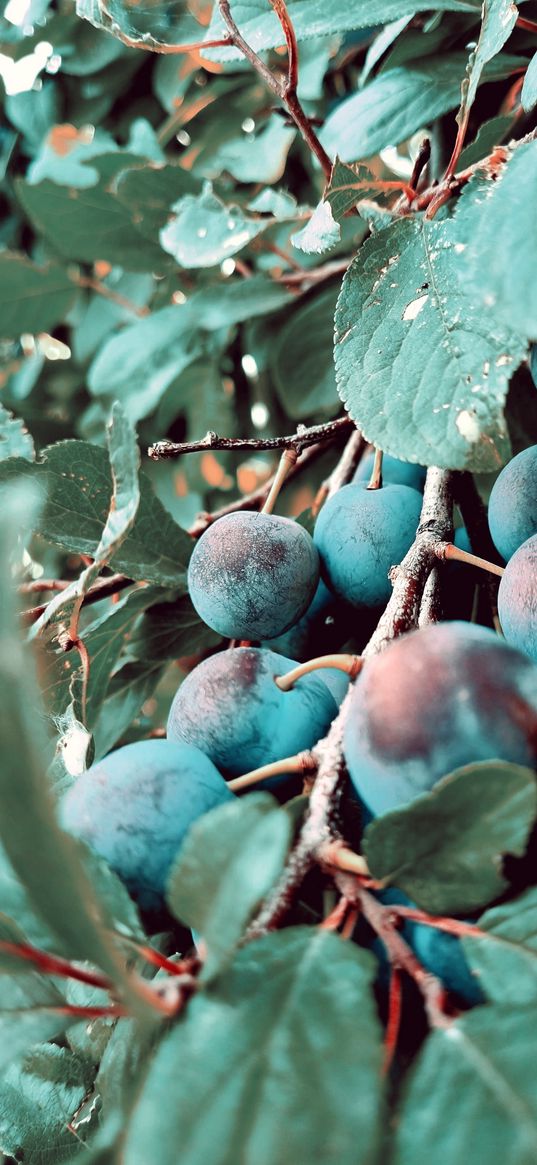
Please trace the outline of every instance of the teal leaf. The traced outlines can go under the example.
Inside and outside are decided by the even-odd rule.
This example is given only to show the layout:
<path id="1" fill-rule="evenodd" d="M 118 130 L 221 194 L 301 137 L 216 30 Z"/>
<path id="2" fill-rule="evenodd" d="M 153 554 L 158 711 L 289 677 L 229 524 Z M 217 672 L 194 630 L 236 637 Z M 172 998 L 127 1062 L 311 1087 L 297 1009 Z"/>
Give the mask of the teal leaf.
<path id="1" fill-rule="evenodd" d="M 529 113 L 537 103 L 537 52 L 532 58 L 526 71 L 521 92 L 521 103 L 524 110 Z"/>
<path id="2" fill-rule="evenodd" d="M 169 906 L 175 916 L 202 936 L 207 950 L 202 976 L 206 982 L 222 971 L 243 936 L 246 925 L 281 872 L 291 839 L 291 823 L 289 817 L 268 794 L 254 793 L 247 797 L 220 807 L 207 814 L 191 828 L 170 874 L 167 896 Z"/>
<path id="3" fill-rule="evenodd" d="M 333 321 L 339 286 L 332 283 L 319 291 L 313 293 L 289 312 L 287 320 L 277 332 L 276 339 L 270 350 L 270 363 L 276 391 L 285 410 L 290 417 L 302 420 L 319 412 L 330 416 L 337 412 L 338 403 L 333 363 L 330 348 L 333 331 Z"/>
<path id="4" fill-rule="evenodd" d="M 465 79 L 462 84 L 462 101 L 457 117 L 459 125 L 465 124 L 474 101 L 484 68 L 501 50 L 508 39 L 515 25 L 518 15 L 518 9 L 512 0 L 483 0 L 482 22 L 478 41 L 470 56 Z"/>
<path id="5" fill-rule="evenodd" d="M 64 590 L 55 595 L 47 605 L 44 612 L 32 627 L 31 637 L 37 636 L 50 624 L 67 623 L 73 630 L 73 639 L 78 638 L 78 620 L 85 595 L 105 566 L 113 559 L 125 541 L 134 524 L 140 500 L 138 477 L 140 458 L 135 433 L 117 402 L 113 407 L 111 420 L 107 428 L 108 452 L 112 477 L 112 493 L 107 517 L 91 564 Z"/>
<path id="6" fill-rule="evenodd" d="M 90 22 L 95 28 L 111 32 L 132 47 L 142 46 L 148 49 L 157 50 L 163 46 L 185 42 L 192 43 L 202 38 L 202 29 L 198 37 L 192 35 L 192 20 L 185 0 L 155 0 L 147 0 L 135 6 L 123 0 L 77 0 L 76 10 L 79 17 Z"/>
<path id="7" fill-rule="evenodd" d="M 511 853 L 522 856 L 537 810 L 537 784 L 532 770 L 498 761 L 477 763 L 458 770 L 442 779 L 430 793 L 418 797 L 410 804 L 382 815 L 368 826 L 364 838 L 364 851 L 373 876 L 404 891 L 423 909 L 433 914 L 471 913 L 499 896 L 508 885 L 502 869 L 502 855 Z"/>
<path id="8" fill-rule="evenodd" d="M 503 409 L 509 378 L 525 355 L 526 345 L 520 335 L 484 314 L 481 304 L 463 277 L 463 254 L 470 249 L 468 220 L 460 213 L 453 217 L 399 221 L 366 240 L 344 278 L 335 316 L 335 360 L 338 391 L 353 419 L 369 441 L 395 457 L 456 469 L 491 471 L 500 467 L 510 454 Z"/>
<path id="9" fill-rule="evenodd" d="M 356 29 L 377 26 L 404 16 L 409 17 L 422 10 L 420 5 L 408 0 L 361 0 L 360 4 L 342 4 L 340 0 L 288 0 L 287 6 L 298 40 L 343 33 Z M 265 0 L 233 0 L 231 7 L 232 13 L 245 39 L 257 51 L 278 47 L 282 42 L 281 26 L 272 11 L 267 11 Z M 481 6 L 478 0 L 436 0 L 434 7 L 438 11 L 452 11 L 479 15 Z M 241 56 L 240 51 L 234 48 L 218 48 L 204 52 L 209 58 L 220 60 L 236 60 Z M 215 4 L 211 24 L 207 32 L 207 40 L 222 36 L 226 30 Z"/>
<path id="10" fill-rule="evenodd" d="M 45 266 L 38 266 L 23 255 L 15 252 L 4 251 L 0 256 L 0 333 L 3 338 L 17 338 L 24 333 L 36 333 L 49 330 L 63 318 L 73 305 L 78 291 L 74 281 L 63 267 L 50 263 Z"/>
<path id="11" fill-rule="evenodd" d="M 339 224 L 334 218 L 330 202 L 323 199 L 315 209 L 311 217 L 301 230 L 291 235 L 291 241 L 294 247 L 309 254 L 314 253 L 320 254 L 333 248 L 341 240 L 341 228 Z"/>
<path id="12" fill-rule="evenodd" d="M 536 1003 L 537 997 L 537 888 L 531 887 L 515 899 L 491 908 L 480 917 L 477 924 L 479 930 L 485 932 L 485 937 L 467 938 L 462 939 L 467 961 L 479 979 L 479 983 L 490 1000 L 496 1003 L 508 1002 L 516 1004 Z"/>
<path id="13" fill-rule="evenodd" d="M 537 182 L 537 140 L 527 140 L 507 150 L 507 160 L 495 176 L 474 179 L 462 196 L 457 216 L 460 222 L 466 215 L 471 232 L 461 268 L 462 278 L 470 287 L 485 327 L 496 328 L 496 318 L 531 339 L 537 339 L 537 284 L 534 276 L 537 265 L 537 241 L 531 193 Z"/>
<path id="14" fill-rule="evenodd" d="M 21 419 L 16 417 L 0 403 L 0 462 L 13 457 L 19 457 L 31 462 L 35 459 L 35 454 L 34 442 Z"/>
<path id="15" fill-rule="evenodd" d="M 160 1165 L 176 1165 L 180 1153 L 181 1165 L 235 1165 L 239 1162 L 252 1162 L 256 1165 L 334 1163 L 338 1165 L 369 1165 L 376 1157 L 381 1115 L 381 1053 L 379 1023 L 369 985 L 374 962 L 368 953 L 332 935 L 307 928 L 291 928 L 260 939 L 239 951 L 230 970 L 211 989 L 192 998 L 186 1018 L 167 1035 L 157 1051 L 134 1110 L 124 1150 L 124 1165 L 149 1161 L 158 1141 Z"/>
<path id="16" fill-rule="evenodd" d="M 40 489 L 43 505 L 31 523 L 35 531 L 71 552 L 93 556 L 100 542 L 109 511 L 112 492 L 112 478 L 106 450 L 89 443 L 73 440 L 54 444 L 43 451 L 43 461 L 30 465 L 19 458 L 0 463 L 0 482 L 7 482 L 23 475 L 32 478 Z M 193 543 L 188 534 L 175 523 L 155 495 L 149 479 L 142 473 L 140 477 L 140 501 L 134 528 L 110 561 L 110 566 L 134 579 L 172 587 L 178 591 L 186 590 L 186 571 Z"/>
<path id="17" fill-rule="evenodd" d="M 160 239 L 163 249 L 174 257 L 179 265 L 186 268 L 199 268 L 212 267 L 240 251 L 270 225 L 270 220 L 257 219 L 247 215 L 237 206 L 228 206 L 213 194 L 211 184 L 207 182 L 201 195 L 197 196 L 187 195 L 174 204 L 172 211 L 174 216 L 160 232 Z"/>
<path id="18" fill-rule="evenodd" d="M 73 1133 L 69 1125 L 90 1087 L 93 1073 L 89 1063 L 66 1048 L 43 1044 L 30 1051 L 21 1064 L 12 1065 L 0 1082 L 0 1149 L 28 1165 L 46 1165 L 46 1161 L 64 1162 L 73 1150 Z"/>
<path id="19" fill-rule="evenodd" d="M 424 1161 L 429 1165 L 459 1165 L 466 1157 L 470 1146 L 473 1160 L 493 1165 L 533 1165 L 537 1154 L 537 1095 L 534 1072 L 534 1006 L 513 1007 L 505 1006 L 478 1007 L 443 1030 L 437 1030 L 428 1038 L 411 1075 L 402 1107 L 397 1116 L 396 1147 L 392 1165 L 415 1165 Z"/>

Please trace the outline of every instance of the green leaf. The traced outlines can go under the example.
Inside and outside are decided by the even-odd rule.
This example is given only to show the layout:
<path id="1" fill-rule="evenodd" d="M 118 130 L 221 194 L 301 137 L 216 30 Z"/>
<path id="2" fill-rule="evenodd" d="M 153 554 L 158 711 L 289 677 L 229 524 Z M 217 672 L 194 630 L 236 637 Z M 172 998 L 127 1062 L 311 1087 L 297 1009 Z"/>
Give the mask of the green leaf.
<path id="1" fill-rule="evenodd" d="M 513 115 L 493 117 L 481 125 L 474 140 L 461 153 L 458 165 L 458 170 L 464 170 L 487 157 L 493 150 L 495 146 L 499 145 L 508 135 L 514 123 Z"/>
<path id="2" fill-rule="evenodd" d="M 213 284 L 196 293 L 187 303 L 192 319 L 192 326 L 195 319 L 204 330 L 211 331 L 230 326 L 261 315 L 267 315 L 292 301 L 294 296 L 287 288 L 259 274 L 247 279 L 239 278 L 225 282 Z"/>
<path id="3" fill-rule="evenodd" d="M 334 218 L 330 202 L 323 199 L 315 209 L 311 217 L 301 230 L 291 235 L 291 241 L 294 247 L 309 254 L 314 253 L 320 254 L 333 248 L 341 240 L 341 229 L 339 224 Z"/>
<path id="4" fill-rule="evenodd" d="M 175 916 L 202 935 L 207 948 L 202 977 L 206 983 L 222 970 L 242 938 L 247 924 L 280 873 L 288 850 L 291 834 L 290 818 L 268 794 L 254 793 L 246 798 L 220 807 L 207 814 L 191 828 L 169 877 L 167 897 L 170 908 Z"/>
<path id="5" fill-rule="evenodd" d="M 116 402 L 113 407 L 111 420 L 107 429 L 108 449 L 112 479 L 112 492 L 108 513 L 100 539 L 93 555 L 93 562 L 64 590 L 59 592 L 47 605 L 42 615 L 32 627 L 30 637 L 37 637 L 49 624 L 68 623 L 73 630 L 73 638 L 78 638 L 78 621 L 85 595 L 100 573 L 120 550 L 134 524 L 140 501 L 138 474 L 140 459 L 135 433 L 124 414 L 120 404 Z"/>
<path id="6" fill-rule="evenodd" d="M 298 40 L 341 33 L 356 29 L 380 25 L 403 16 L 411 16 L 422 10 L 420 5 L 408 0 L 360 0 L 360 4 L 342 4 L 340 0 L 287 0 L 287 6 Z M 233 16 L 247 42 L 259 52 L 263 49 L 278 47 L 283 41 L 281 26 L 273 13 L 267 10 L 265 0 L 235 0 L 230 6 Z M 478 19 L 481 4 L 476 0 L 436 0 L 434 7 L 437 11 L 448 11 L 474 13 Z M 242 55 L 236 48 L 220 48 L 205 51 L 204 55 L 212 59 L 223 60 L 236 60 Z M 224 35 L 226 30 L 215 4 L 207 38 L 212 39 Z"/>
<path id="7" fill-rule="evenodd" d="M 532 58 L 526 71 L 520 97 L 522 106 L 526 112 L 530 112 L 537 103 L 537 52 Z"/>
<path id="8" fill-rule="evenodd" d="M 196 197 L 188 194 L 171 207 L 175 215 L 160 232 L 161 245 L 183 268 L 199 268 L 212 267 L 241 250 L 269 226 L 271 220 L 255 219 L 247 215 L 237 206 L 227 206 L 213 194 L 211 184 L 207 182 L 202 194 Z"/>
<path id="9" fill-rule="evenodd" d="M 394 1165 L 415 1165 L 424 1161 L 429 1165 L 458 1165 L 467 1158 L 470 1146 L 472 1160 L 490 1165 L 533 1165 L 537 1154 L 537 1091 L 535 1087 L 534 1006 L 521 1007 L 493 1006 L 476 1009 L 444 1030 L 437 1030 L 428 1039 L 413 1072 L 402 1109 L 398 1115 Z"/>
<path id="10" fill-rule="evenodd" d="M 333 1161 L 340 1165 L 368 1165 L 374 1158 L 380 1123 L 380 1035 L 376 1011 L 369 988 L 373 962 L 368 953 L 332 935 L 305 928 L 290 929 L 260 939 L 239 952 L 229 972 L 220 979 L 213 990 L 193 997 L 186 1017 L 167 1036 L 156 1053 L 131 1121 L 125 1148 L 124 1165 L 134 1165 L 151 1160 L 155 1142 L 159 1147 L 159 1165 L 176 1165 L 179 1152 L 182 1165 L 237 1165 L 238 1161 L 266 1165 L 287 1162 L 300 1165 Z"/>
<path id="11" fill-rule="evenodd" d="M 169 267 L 160 247 L 148 239 L 138 230 L 135 213 L 128 210 L 110 190 L 110 176 L 105 176 L 95 185 L 88 189 L 60 186 L 47 179 L 34 186 L 18 178 L 15 185 L 18 198 L 24 211 L 37 231 L 45 236 L 57 253 L 66 259 L 89 263 L 101 261 L 117 264 L 129 271 L 163 271 Z M 95 167 L 101 172 L 106 163 L 106 155 L 93 160 Z M 114 157 L 117 165 L 126 166 L 126 156 L 118 153 Z"/>
<path id="12" fill-rule="evenodd" d="M 105 343 L 96 355 L 88 373 L 88 387 L 93 396 L 120 399 L 132 423 L 136 423 L 155 408 L 168 387 L 186 367 L 204 353 L 206 347 L 198 324 L 193 326 L 192 314 L 187 305 L 167 306 L 124 328 Z"/>
<path id="13" fill-rule="evenodd" d="M 91 1083 L 92 1075 L 90 1067 L 86 1061 L 67 1049 L 51 1045 L 43 1045 L 35 1048 L 20 1065 L 13 1065 L 0 1082 L 0 1146 L 2 1151 L 29 1165 L 50 1165 L 50 1161 L 63 1162 L 72 1154 L 74 1138 L 69 1123 L 85 1096 Z"/>
<path id="14" fill-rule="evenodd" d="M 112 493 L 112 479 L 106 450 L 88 443 L 74 440 L 54 444 L 43 451 L 43 461 L 30 465 L 17 458 L 0 464 L 0 482 L 12 480 L 22 475 L 32 477 L 41 488 L 44 504 L 42 511 L 34 517 L 33 528 L 44 537 L 71 552 L 93 556 L 100 541 L 109 510 Z M 137 580 L 159 583 L 179 591 L 186 588 L 186 570 L 193 543 L 186 533 L 175 523 L 154 494 L 149 479 L 142 473 L 140 477 L 140 502 L 134 528 L 110 562 L 110 566 Z"/>
<path id="15" fill-rule="evenodd" d="M 160 602 L 150 606 L 129 634 L 128 653 L 130 657 L 144 661 L 176 659 L 198 653 L 219 643 L 221 638 L 205 624 L 197 614 L 188 595 L 184 595 L 174 602 Z"/>
<path id="16" fill-rule="evenodd" d="M 301 420 L 319 412 L 333 416 L 337 410 L 337 395 L 331 350 L 334 312 L 340 285 L 331 283 L 328 287 L 307 297 L 290 313 L 287 320 L 279 330 L 270 352 L 270 363 L 276 391 L 285 410 L 290 417 Z"/>
<path id="17" fill-rule="evenodd" d="M 469 250 L 467 217 L 460 213 L 453 217 L 398 221 L 366 241 L 344 277 L 335 317 L 335 356 L 338 390 L 351 416 L 369 441 L 393 456 L 430 465 L 485 472 L 499 468 L 510 453 L 503 411 L 509 377 L 523 358 L 526 346 L 522 337 L 485 315 L 477 296 L 469 291 L 462 274 L 463 253 Z"/>
<path id="18" fill-rule="evenodd" d="M 474 179 L 462 196 L 457 217 L 461 221 L 465 215 L 471 232 L 462 265 L 461 276 L 470 287 L 485 328 L 495 329 L 498 318 L 530 339 L 537 339 L 537 286 L 534 276 L 537 264 L 537 236 L 530 193 L 537 182 L 537 141 L 531 140 L 509 148 L 507 160 L 494 180 L 488 178 Z"/>
<path id="19" fill-rule="evenodd" d="M 487 996 L 495 1003 L 507 1002 L 518 1004 L 534 1003 L 537 999 L 537 889 L 531 888 L 515 899 L 490 909 L 478 919 L 478 928 L 486 932 L 486 938 L 462 938 L 466 958 L 472 969 L 479 977 L 479 982 Z"/>
<path id="20" fill-rule="evenodd" d="M 35 459 L 35 454 L 34 442 L 21 419 L 16 417 L 0 403 L 0 462 L 13 457 L 19 457 L 31 462 Z"/>
<path id="21" fill-rule="evenodd" d="M 483 0 L 482 22 L 478 41 L 470 56 L 466 76 L 462 83 L 462 96 L 461 105 L 456 119 L 460 126 L 465 124 L 474 101 L 484 68 L 501 50 L 511 34 L 518 16 L 518 10 L 512 0 Z"/>
<path id="22" fill-rule="evenodd" d="M 239 136 L 224 143 L 211 157 L 210 173 L 216 175 L 226 171 L 239 183 L 273 183 L 281 179 L 284 172 L 288 153 L 296 136 L 296 128 L 285 124 L 280 116 L 273 114 L 258 133 Z"/>
<path id="23" fill-rule="evenodd" d="M 18 337 L 23 333 L 35 333 L 49 330 L 65 316 L 72 306 L 78 290 L 74 282 L 65 269 L 52 263 L 39 267 L 23 255 L 13 252 L 5 252 L 0 255 L 0 332 L 3 338 Z"/>
<path id="24" fill-rule="evenodd" d="M 0 1073 L 4 1073 L 6 1068 L 35 1044 L 60 1035 L 74 1020 L 72 1016 L 62 1013 L 66 1001 L 51 979 L 26 969 L 13 974 L 2 973 L 0 979 L 1 994 L 0 1017 Z M 2 1101 L 0 1096 L 0 1148 L 4 1147 L 3 1135 L 9 1132 L 2 1123 Z"/>
<path id="25" fill-rule="evenodd" d="M 114 190 L 118 199 L 136 218 L 137 229 L 150 238 L 158 241 L 158 232 L 166 223 L 169 217 L 170 207 L 186 194 L 196 193 L 199 189 L 199 183 L 190 173 L 179 166 L 171 164 L 153 164 L 127 169 L 119 173 L 115 181 Z"/>
<path id="26" fill-rule="evenodd" d="M 5 575 L 1 587 L 0 622 L 0 734 L 3 744 L 2 766 L 0 770 L 0 837 L 11 866 L 27 890 L 32 905 L 48 925 L 67 955 L 92 961 L 112 977 L 137 1011 L 143 1006 L 123 962 L 106 932 L 112 924 L 105 907 L 98 899 L 78 857 L 75 841 L 61 831 L 57 823 L 51 795 L 45 779 L 41 758 L 47 749 L 43 733 L 43 716 L 30 660 L 16 631 L 13 595 Z M 0 510 L 0 562 L 7 564 L 23 515 L 36 498 L 22 482 L 17 490 L 4 490 Z"/>
<path id="27" fill-rule="evenodd" d="M 163 672 L 163 665 L 156 660 L 128 662 L 113 675 L 106 693 L 106 699 L 98 714 L 94 729 L 95 751 L 95 759 L 99 760 L 110 751 L 126 731 L 147 699 L 152 695 Z"/>
<path id="28" fill-rule="evenodd" d="M 198 37 L 193 37 L 191 33 L 192 19 L 189 14 L 186 0 L 148 0 L 135 6 L 123 0 L 92 0 L 77 0 L 76 9 L 78 16 L 88 21 L 95 27 L 112 33 L 134 47 L 141 45 L 150 49 L 157 49 L 164 45 L 193 42 L 202 39 L 202 29 Z"/>
<path id="29" fill-rule="evenodd" d="M 342 101 L 325 121 L 320 138 L 329 155 L 338 155 L 343 162 L 350 162 L 376 154 L 389 145 L 396 145 L 456 106 L 460 96 L 460 82 L 467 60 L 460 54 L 453 54 L 446 57 L 412 63 L 412 67 L 399 67 L 383 72 L 363 89 Z"/>
<path id="30" fill-rule="evenodd" d="M 535 775 L 530 769 L 506 763 L 485 761 L 461 768 L 440 781 L 430 793 L 418 797 L 410 804 L 382 815 L 368 826 L 364 838 L 364 851 L 373 876 L 387 885 L 394 885 L 405 891 L 423 909 L 433 914 L 470 913 L 491 901 L 505 890 L 507 883 L 502 870 L 502 854 L 522 855 L 537 811 L 537 787 Z"/>

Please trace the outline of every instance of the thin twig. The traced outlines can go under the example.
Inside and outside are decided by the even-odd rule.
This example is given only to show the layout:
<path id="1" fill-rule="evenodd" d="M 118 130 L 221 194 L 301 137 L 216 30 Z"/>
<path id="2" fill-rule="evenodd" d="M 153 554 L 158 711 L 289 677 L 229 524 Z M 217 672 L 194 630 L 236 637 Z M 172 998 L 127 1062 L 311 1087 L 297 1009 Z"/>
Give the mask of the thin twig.
<path id="1" fill-rule="evenodd" d="M 79 275 L 73 280 L 79 287 L 91 289 L 97 294 L 123 308 L 138 317 L 142 318 L 151 314 L 150 307 L 137 305 L 126 297 L 110 288 L 104 283 L 98 279 L 83 275 Z"/>
<path id="2" fill-rule="evenodd" d="M 359 430 L 355 430 L 350 436 L 340 458 L 329 477 L 322 483 L 312 505 L 312 515 L 316 517 L 325 501 L 332 497 L 336 492 L 351 480 L 367 444 Z"/>
<path id="3" fill-rule="evenodd" d="M 191 453 L 207 450 L 241 450 L 258 451 L 290 448 L 299 453 L 308 446 L 321 441 L 329 440 L 340 433 L 353 427 L 353 421 L 348 417 L 341 417 L 332 421 L 307 428 L 301 424 L 293 435 L 269 438 L 237 438 L 221 437 L 213 431 L 209 431 L 204 438 L 197 441 L 178 443 L 166 440 L 157 442 L 148 448 L 148 456 L 154 460 L 172 459 Z"/>
<path id="4" fill-rule="evenodd" d="M 133 584 L 133 580 L 121 574 L 116 574 L 97 580 L 87 592 L 83 600 L 83 606 L 90 605 L 120 592 Z M 47 603 L 21 611 L 21 619 L 24 625 L 30 625 L 37 621 L 46 609 Z M 66 589 L 63 587 L 55 587 L 56 590 Z M 66 582 L 66 586 L 71 585 Z"/>

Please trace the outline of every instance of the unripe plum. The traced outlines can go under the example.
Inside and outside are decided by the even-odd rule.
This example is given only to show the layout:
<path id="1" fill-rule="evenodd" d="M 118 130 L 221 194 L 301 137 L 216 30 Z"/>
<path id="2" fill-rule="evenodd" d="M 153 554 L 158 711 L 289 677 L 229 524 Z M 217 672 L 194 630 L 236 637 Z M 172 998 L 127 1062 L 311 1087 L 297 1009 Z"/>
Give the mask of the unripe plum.
<path id="1" fill-rule="evenodd" d="M 383 485 L 394 484 L 405 485 L 422 492 L 425 482 L 426 468 L 418 464 L 399 460 L 388 454 L 383 454 L 382 465 L 382 477 Z M 361 459 L 354 473 L 353 482 L 369 482 L 374 464 L 375 452 L 368 452 Z"/>
<path id="2" fill-rule="evenodd" d="M 321 560 L 321 567 L 324 579 L 337 596 L 357 606 L 374 607 L 388 601 L 392 589 L 388 574 L 391 567 L 401 561 L 413 542 L 421 513 L 422 498 L 418 491 L 402 485 L 388 485 L 376 490 L 368 490 L 364 482 L 344 486 L 322 507 L 315 526 L 314 538 Z"/>
<path id="3" fill-rule="evenodd" d="M 66 831 L 86 842 L 95 852 L 105 859 L 122 880 L 141 907 L 150 911 L 162 907 L 168 874 L 179 849 L 191 825 L 204 814 L 234 796 L 211 761 L 199 750 L 191 746 L 163 740 L 151 740 L 129 744 L 113 752 L 83 773 L 65 795 L 59 807 L 60 823 Z"/>
<path id="4" fill-rule="evenodd" d="M 508 642 L 517 648 L 525 652 L 537 663 L 537 534 L 523 543 L 510 559 L 501 578 L 498 594 L 498 611 L 503 632 Z"/>
<path id="5" fill-rule="evenodd" d="M 337 704 L 322 677 L 322 671 L 303 676 L 289 692 L 283 692 L 273 681 L 296 666 L 293 661 L 265 649 L 235 648 L 216 654 L 199 664 L 181 684 L 171 706 L 167 727 L 168 739 L 187 742 L 202 750 L 228 776 L 239 775 L 310 748 L 322 737 L 337 713 Z"/>
<path id="6" fill-rule="evenodd" d="M 479 761 L 498 759 L 531 767 L 537 764 L 537 669 L 530 660 L 486 628 L 458 621 L 426 625 L 393 641 L 382 652 L 367 661 L 356 681 L 344 735 L 344 754 L 354 788 L 374 816 L 407 803 L 433 787 L 444 776 L 458 768 Z"/>
<path id="7" fill-rule="evenodd" d="M 302 616 L 313 598 L 319 577 L 319 558 L 311 537 L 303 527 L 288 518 L 250 511 L 232 513 L 219 519 L 204 532 L 193 551 L 188 570 L 188 585 L 193 604 L 200 617 L 223 637 L 258 640 L 271 638 L 284 632 Z"/>
<path id="8" fill-rule="evenodd" d="M 491 536 L 500 554 L 507 562 L 523 543 L 537 532 L 537 444 L 518 453 L 501 471 L 495 482 L 490 495 L 488 513 L 488 519 Z"/>

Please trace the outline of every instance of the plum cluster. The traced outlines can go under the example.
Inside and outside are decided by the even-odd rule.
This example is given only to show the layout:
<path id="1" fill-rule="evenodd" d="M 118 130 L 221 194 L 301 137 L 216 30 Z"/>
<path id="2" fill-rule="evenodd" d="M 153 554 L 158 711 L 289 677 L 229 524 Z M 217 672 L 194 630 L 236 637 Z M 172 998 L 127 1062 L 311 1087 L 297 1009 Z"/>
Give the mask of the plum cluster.
<path id="1" fill-rule="evenodd" d="M 362 461 L 352 481 L 324 503 L 311 534 L 300 523 L 267 513 L 235 512 L 214 522 L 197 542 L 189 565 L 188 585 L 194 607 L 207 624 L 233 643 L 198 663 L 178 688 L 169 711 L 166 740 L 151 740 L 122 746 L 86 771 L 66 794 L 60 807 L 63 827 L 82 838 L 110 863 L 145 911 L 162 909 L 170 868 L 188 830 L 199 817 L 234 796 L 228 782 L 268 765 L 280 767 L 262 784 L 283 800 L 298 789 L 291 760 L 313 748 L 326 734 L 348 689 L 349 677 L 332 665 L 303 674 L 285 691 L 277 681 L 314 654 L 337 651 L 350 638 L 354 650 L 361 627 L 369 629 L 390 594 L 389 568 L 400 562 L 414 540 L 419 525 L 425 470 L 385 457 L 382 488 L 367 488 L 371 466 Z M 500 587 L 500 615 L 506 639 L 487 628 L 458 618 L 430 624 L 401 636 L 365 663 L 353 687 L 345 724 L 343 751 L 353 794 L 361 809 L 363 823 L 430 791 L 443 776 L 472 762 L 498 759 L 537 768 L 537 635 L 536 625 L 537 525 L 537 449 L 521 453 L 500 473 L 490 497 L 489 520 L 493 540 L 508 562 Z M 480 997 L 457 939 L 430 928 L 407 922 L 405 932 L 425 966 L 442 977 L 447 987 L 468 1003 Z M 463 528 L 458 542 L 468 542 Z"/>

